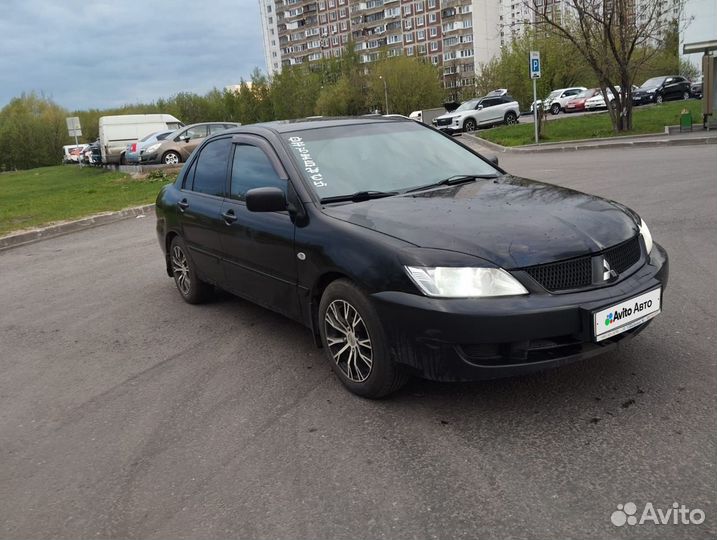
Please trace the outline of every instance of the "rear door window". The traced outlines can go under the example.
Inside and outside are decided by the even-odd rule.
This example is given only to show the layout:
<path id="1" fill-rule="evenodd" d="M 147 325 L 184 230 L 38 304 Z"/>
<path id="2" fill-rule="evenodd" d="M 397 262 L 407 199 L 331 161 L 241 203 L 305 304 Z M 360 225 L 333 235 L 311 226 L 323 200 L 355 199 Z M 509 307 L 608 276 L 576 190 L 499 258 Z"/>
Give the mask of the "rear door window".
<path id="1" fill-rule="evenodd" d="M 203 147 L 193 168 L 194 170 L 194 175 L 191 189 L 196 192 L 217 196 L 224 196 L 225 192 L 228 166 L 229 162 L 232 143 L 230 138 L 221 138 L 210 142 Z"/>

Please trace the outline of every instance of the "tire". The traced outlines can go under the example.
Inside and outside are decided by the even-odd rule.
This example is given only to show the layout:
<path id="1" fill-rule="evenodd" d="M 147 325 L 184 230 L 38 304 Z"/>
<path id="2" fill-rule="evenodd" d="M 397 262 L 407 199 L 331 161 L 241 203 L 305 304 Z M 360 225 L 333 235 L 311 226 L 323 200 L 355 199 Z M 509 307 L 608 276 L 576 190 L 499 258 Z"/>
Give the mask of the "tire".
<path id="1" fill-rule="evenodd" d="M 341 279 L 331 282 L 323 293 L 319 308 L 319 329 L 324 350 L 333 370 L 343 385 L 351 392 L 359 396 L 372 399 L 381 398 L 399 389 L 407 381 L 407 375 L 392 359 L 381 321 L 366 295 L 349 280 Z"/>
<path id="2" fill-rule="evenodd" d="M 514 125 L 518 123 L 518 118 L 517 116 L 514 112 L 510 111 L 505 114 L 504 119 L 504 123 L 507 125 Z"/>
<path id="3" fill-rule="evenodd" d="M 120 157 L 120 165 L 126 165 L 126 158 L 124 152 Z"/>
<path id="4" fill-rule="evenodd" d="M 200 280 L 197 274 L 193 263 L 188 255 L 188 251 L 185 243 L 179 236 L 175 236 L 171 242 L 169 254 L 168 253 L 170 267 L 177 289 L 184 300 L 190 304 L 199 304 L 205 301 L 210 296 L 212 289 L 210 285 Z"/>
<path id="5" fill-rule="evenodd" d="M 682 98 L 684 100 L 688 100 L 690 97 L 690 93 L 686 91 L 684 93 L 683 91 Z"/>
<path id="6" fill-rule="evenodd" d="M 660 94 L 658 94 L 655 98 L 655 103 L 660 104 L 662 104 L 664 100 L 663 96 Z"/>
<path id="7" fill-rule="evenodd" d="M 463 128 L 464 132 L 470 133 L 475 132 L 477 125 L 475 120 L 471 118 L 469 118 L 464 121 Z"/>
<path id="8" fill-rule="evenodd" d="M 561 111 L 561 107 L 559 103 L 555 103 L 551 105 L 550 110 L 550 111 L 552 115 L 558 115 Z"/>
<path id="9" fill-rule="evenodd" d="M 173 151 L 167 151 L 162 157 L 162 163 L 166 165 L 176 165 L 181 163 L 181 156 L 177 152 Z"/>

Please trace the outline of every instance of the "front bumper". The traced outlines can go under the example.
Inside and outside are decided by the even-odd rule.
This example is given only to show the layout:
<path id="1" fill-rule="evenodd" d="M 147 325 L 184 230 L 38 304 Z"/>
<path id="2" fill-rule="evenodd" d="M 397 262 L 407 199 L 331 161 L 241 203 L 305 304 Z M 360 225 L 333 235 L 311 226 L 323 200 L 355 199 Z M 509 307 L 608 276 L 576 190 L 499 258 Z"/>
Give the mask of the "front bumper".
<path id="1" fill-rule="evenodd" d="M 637 95 L 637 96 L 633 94 L 632 99 L 634 105 L 641 105 L 643 104 L 654 103 L 656 94 L 649 94 Z"/>
<path id="2" fill-rule="evenodd" d="M 435 128 L 443 132 L 451 135 L 462 131 L 462 128 L 459 126 L 451 124 L 452 125 L 434 125 Z"/>
<path id="3" fill-rule="evenodd" d="M 142 164 L 155 164 L 160 162 L 160 156 L 156 153 L 148 154 L 140 153 L 138 161 Z"/>
<path id="4" fill-rule="evenodd" d="M 595 342 L 592 335 L 592 312 L 625 300 L 659 286 L 666 288 L 669 270 L 667 253 L 655 243 L 648 262 L 633 274 L 611 286 L 578 292 L 555 294 L 530 294 L 525 296 L 485 299 L 441 299 L 392 291 L 371 295 L 387 334 L 394 359 L 422 377 L 435 380 L 449 381 L 490 379 L 517 375 L 559 366 L 609 351 L 646 328 L 650 321 L 603 341 Z"/>

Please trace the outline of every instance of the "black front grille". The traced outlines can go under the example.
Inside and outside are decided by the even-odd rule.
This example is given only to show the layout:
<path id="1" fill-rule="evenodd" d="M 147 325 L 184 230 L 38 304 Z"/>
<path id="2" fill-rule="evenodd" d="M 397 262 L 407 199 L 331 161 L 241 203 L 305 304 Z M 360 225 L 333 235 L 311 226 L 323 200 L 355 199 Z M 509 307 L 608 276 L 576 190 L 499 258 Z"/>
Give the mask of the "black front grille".
<path id="1" fill-rule="evenodd" d="M 606 250 L 603 255 L 605 259 L 610 264 L 611 268 L 619 274 L 623 272 L 639 261 L 641 254 L 639 235 L 632 239 Z"/>
<path id="2" fill-rule="evenodd" d="M 603 257 L 618 275 L 627 270 L 639 261 L 641 256 L 641 248 L 638 234 L 632 239 L 607 249 L 600 253 L 558 262 L 524 268 L 529 275 L 549 291 L 559 291 L 583 288 L 602 282 L 603 264 L 598 264 L 600 275 L 593 276 L 593 260 L 597 257 Z"/>
<path id="3" fill-rule="evenodd" d="M 436 120 L 437 124 L 437 126 L 446 126 L 451 124 L 452 123 L 452 119 L 451 118 L 448 118 L 444 119 L 438 119 Z"/>
<path id="4" fill-rule="evenodd" d="M 526 272 L 548 290 L 553 291 L 579 288 L 589 286 L 592 282 L 592 263 L 590 255 L 566 261 L 542 265 L 526 268 Z"/>

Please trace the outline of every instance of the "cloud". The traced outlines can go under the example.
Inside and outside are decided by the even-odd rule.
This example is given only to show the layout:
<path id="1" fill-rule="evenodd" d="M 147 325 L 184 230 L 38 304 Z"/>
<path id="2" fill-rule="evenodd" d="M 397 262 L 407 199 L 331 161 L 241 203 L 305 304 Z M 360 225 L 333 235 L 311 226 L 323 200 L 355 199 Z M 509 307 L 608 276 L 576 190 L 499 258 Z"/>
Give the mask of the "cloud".
<path id="1" fill-rule="evenodd" d="M 114 0 L 57 1 L 53 0 L 3 0 L 0 24 L 0 107 L 22 92 L 40 91 L 68 109 L 102 108 L 153 100 L 183 91 L 203 93 L 215 87 L 221 88 L 247 78 L 255 67 L 264 68 L 258 0 L 152 0 L 148 2 L 118 2 Z"/>

